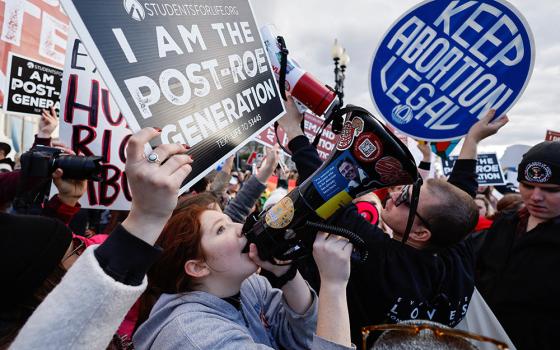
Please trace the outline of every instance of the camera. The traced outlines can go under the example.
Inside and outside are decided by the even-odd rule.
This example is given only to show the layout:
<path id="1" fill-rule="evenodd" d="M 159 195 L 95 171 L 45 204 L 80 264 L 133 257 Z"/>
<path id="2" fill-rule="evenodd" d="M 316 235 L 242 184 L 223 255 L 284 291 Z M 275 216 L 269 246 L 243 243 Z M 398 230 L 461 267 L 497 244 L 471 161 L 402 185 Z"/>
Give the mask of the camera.
<path id="1" fill-rule="evenodd" d="M 98 156 L 89 156 L 85 157 L 66 154 L 62 149 L 43 146 L 36 146 L 21 156 L 21 169 L 23 177 L 44 178 L 50 177 L 53 172 L 58 168 L 62 169 L 63 173 L 63 178 L 70 179 L 101 181 L 102 161 L 102 157 Z"/>

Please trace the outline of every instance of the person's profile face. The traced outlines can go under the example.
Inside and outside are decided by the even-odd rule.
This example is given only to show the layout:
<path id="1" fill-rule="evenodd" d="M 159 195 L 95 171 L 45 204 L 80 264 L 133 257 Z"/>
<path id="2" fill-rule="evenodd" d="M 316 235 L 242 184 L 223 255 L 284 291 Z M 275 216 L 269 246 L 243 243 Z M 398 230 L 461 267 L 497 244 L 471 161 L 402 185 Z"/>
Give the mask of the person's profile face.
<path id="1" fill-rule="evenodd" d="M 479 215 L 482 217 L 484 217 L 487 215 L 486 204 L 483 199 L 475 199 L 475 204 L 476 202 L 479 211 Z"/>
<path id="2" fill-rule="evenodd" d="M 345 161 L 339 166 L 339 170 L 342 176 L 343 176 L 348 180 L 352 180 L 357 177 L 356 176 L 356 171 L 354 166 L 351 162 Z"/>
<path id="3" fill-rule="evenodd" d="M 410 208 L 410 199 L 403 205 L 396 206 L 396 202 L 402 193 L 399 192 L 391 192 L 386 204 L 380 214 L 383 222 L 393 230 L 394 234 L 401 235 L 405 232 Z M 421 187 L 416 212 L 418 214 L 413 226 L 413 230 L 417 229 L 419 225 L 427 226 L 417 217 L 419 215 L 426 220 L 429 220 L 425 213 L 428 209 L 440 204 L 440 200 L 435 197 L 429 190 L 429 184 L 425 184 Z M 408 186 L 409 199 L 412 197 L 412 186 Z"/>
<path id="4" fill-rule="evenodd" d="M 240 282 L 252 274 L 257 271 L 257 266 L 249 257 L 248 253 L 244 253 L 243 249 L 247 243 L 247 238 L 242 233 L 242 225 L 238 223 L 234 223 L 229 217 L 221 212 L 217 206 L 211 210 L 207 210 L 202 213 L 200 217 L 201 229 L 202 232 L 201 245 L 205 254 L 205 261 L 211 268 L 214 276 L 228 282 L 235 281 Z"/>

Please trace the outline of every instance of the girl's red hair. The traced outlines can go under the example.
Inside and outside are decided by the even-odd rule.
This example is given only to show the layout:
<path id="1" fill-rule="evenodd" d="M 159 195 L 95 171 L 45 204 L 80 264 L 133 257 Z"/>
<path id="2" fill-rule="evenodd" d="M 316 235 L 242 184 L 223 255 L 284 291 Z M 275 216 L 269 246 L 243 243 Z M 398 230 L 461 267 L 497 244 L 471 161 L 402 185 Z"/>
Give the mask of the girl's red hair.
<path id="1" fill-rule="evenodd" d="M 184 263 L 192 259 L 205 259 L 201 244 L 202 236 L 200 218 L 202 213 L 217 204 L 216 197 L 208 193 L 202 193 L 189 197 L 176 209 L 164 228 L 155 245 L 163 249 L 161 256 L 151 268 L 148 273 L 148 288 L 141 298 L 140 311 L 137 327 L 148 318 L 151 309 L 162 293 L 174 294 L 192 291 L 193 279 L 184 272 Z"/>

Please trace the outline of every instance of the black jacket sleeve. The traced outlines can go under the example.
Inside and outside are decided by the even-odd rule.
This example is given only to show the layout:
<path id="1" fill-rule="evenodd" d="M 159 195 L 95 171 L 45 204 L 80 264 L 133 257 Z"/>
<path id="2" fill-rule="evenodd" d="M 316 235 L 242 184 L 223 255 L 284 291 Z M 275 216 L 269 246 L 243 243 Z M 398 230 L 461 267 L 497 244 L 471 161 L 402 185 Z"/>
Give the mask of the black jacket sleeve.
<path id="1" fill-rule="evenodd" d="M 476 167 L 477 161 L 474 159 L 459 159 L 456 161 L 448 180 L 449 184 L 450 183 L 469 194 L 473 199 L 476 195 L 478 185 L 476 171 Z"/>
<path id="2" fill-rule="evenodd" d="M 154 247 L 131 234 L 120 225 L 111 233 L 107 240 L 96 249 L 94 254 L 105 273 L 120 282 L 129 285 L 136 286 L 141 284 L 144 277 L 149 269 L 160 255 L 163 250 L 159 247 Z"/>
<path id="3" fill-rule="evenodd" d="M 302 135 L 291 140 L 288 145 L 289 150 L 292 152 L 292 159 L 295 163 L 298 171 L 298 176 L 297 185 L 301 184 L 305 180 L 311 176 L 323 163 L 319 156 L 315 147 L 311 144 L 306 136 Z"/>
<path id="4" fill-rule="evenodd" d="M 382 241 L 388 237 L 386 233 L 381 230 L 377 225 L 373 225 L 369 222 L 365 220 L 363 216 L 359 214 L 355 204 L 351 204 L 337 211 L 328 221 L 332 225 L 345 228 L 359 235 L 366 243 L 366 245 L 374 244 L 376 242 Z"/>

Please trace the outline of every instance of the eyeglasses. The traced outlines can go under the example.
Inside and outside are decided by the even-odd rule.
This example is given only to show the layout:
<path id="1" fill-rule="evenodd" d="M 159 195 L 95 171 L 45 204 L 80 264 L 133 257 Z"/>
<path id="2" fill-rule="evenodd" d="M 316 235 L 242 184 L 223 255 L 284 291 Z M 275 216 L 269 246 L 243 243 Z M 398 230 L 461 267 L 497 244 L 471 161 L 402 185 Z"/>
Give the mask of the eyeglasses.
<path id="1" fill-rule="evenodd" d="M 65 256 L 63 258 L 61 262 L 64 262 L 72 256 L 77 254 L 78 258 L 84 251 L 86 247 L 85 246 L 85 242 L 77 238 L 73 238 L 72 242 L 72 246 L 75 247 L 72 251 Z"/>
<path id="2" fill-rule="evenodd" d="M 409 207 L 410 207 L 410 190 L 409 192 L 410 185 L 407 185 L 402 188 L 401 192 L 397 198 L 394 203 L 396 208 L 402 204 L 404 204 Z M 432 230 L 429 223 L 417 212 L 415 212 L 415 215 L 419 218 L 422 223 L 428 230 L 432 231 Z"/>
<path id="3" fill-rule="evenodd" d="M 436 338 L 446 336 L 482 342 L 488 342 L 493 344 L 500 350 L 508 350 L 509 346 L 505 343 L 492 338 L 456 329 L 439 327 L 428 323 L 424 323 L 420 324 L 385 324 L 362 327 L 362 348 L 366 349 L 369 333 L 375 331 L 401 331 L 410 333 L 416 335 L 424 330 L 428 330 L 432 331 Z"/>

